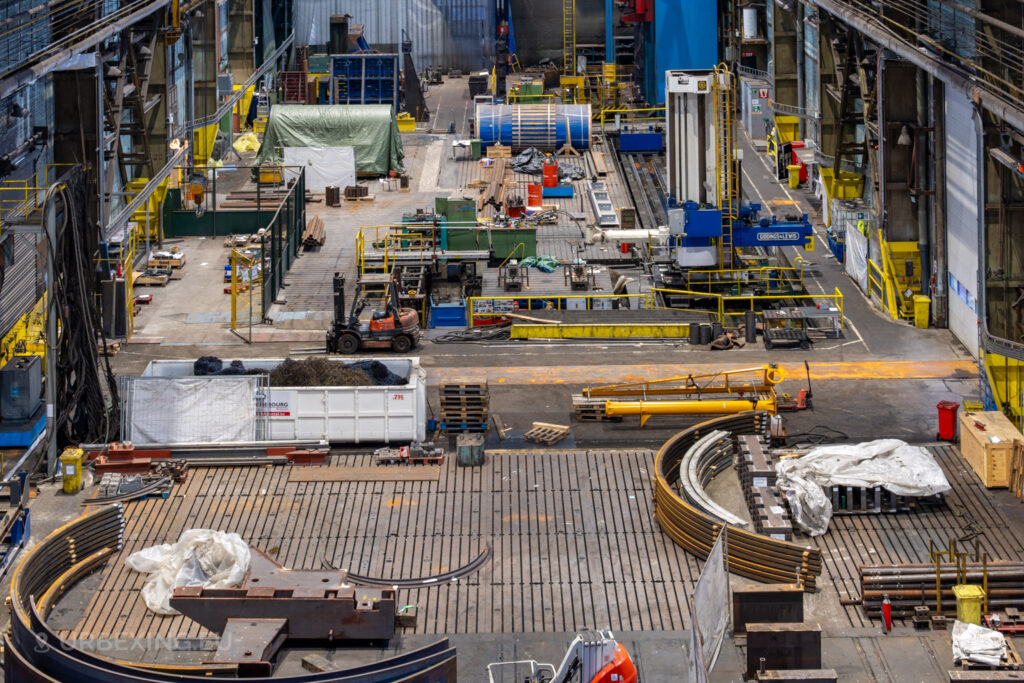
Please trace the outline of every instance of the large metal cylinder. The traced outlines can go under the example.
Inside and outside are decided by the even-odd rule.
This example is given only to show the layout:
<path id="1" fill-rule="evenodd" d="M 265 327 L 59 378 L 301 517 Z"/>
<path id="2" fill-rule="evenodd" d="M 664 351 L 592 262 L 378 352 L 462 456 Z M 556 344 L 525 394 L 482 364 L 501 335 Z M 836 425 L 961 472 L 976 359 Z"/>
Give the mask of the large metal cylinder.
<path id="1" fill-rule="evenodd" d="M 534 147 L 544 150 L 557 150 L 568 143 L 578 151 L 590 147 L 591 105 L 552 105 L 538 104 L 504 105 L 478 104 L 476 108 L 476 131 L 484 146 L 500 144 L 516 148 Z"/>

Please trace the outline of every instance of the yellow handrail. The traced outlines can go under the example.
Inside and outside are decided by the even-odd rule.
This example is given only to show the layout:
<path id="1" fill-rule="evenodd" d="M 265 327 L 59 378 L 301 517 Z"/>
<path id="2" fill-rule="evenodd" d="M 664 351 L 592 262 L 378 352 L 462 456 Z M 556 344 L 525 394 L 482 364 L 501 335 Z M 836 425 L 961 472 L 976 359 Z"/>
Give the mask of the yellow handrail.
<path id="1" fill-rule="evenodd" d="M 471 297 L 467 299 L 468 319 L 469 328 L 476 327 L 476 318 L 486 318 L 501 317 L 510 311 L 476 311 L 478 301 L 524 301 L 528 302 L 527 308 L 521 309 L 517 307 L 512 312 L 516 312 L 520 310 L 537 310 L 528 305 L 536 300 L 555 304 L 554 308 L 562 311 L 561 304 L 562 300 L 575 299 L 586 299 L 589 311 L 593 299 L 603 300 L 610 299 L 637 299 L 647 305 L 651 300 L 649 293 L 640 293 L 638 294 L 598 294 L 576 295 L 529 295 L 519 296 L 511 295 Z"/>
<path id="2" fill-rule="evenodd" d="M 515 254 L 519 247 L 523 247 L 523 258 L 527 257 L 526 256 L 525 242 L 520 242 L 514 246 L 512 251 L 506 258 L 498 267 L 499 269 L 505 265 Z"/>

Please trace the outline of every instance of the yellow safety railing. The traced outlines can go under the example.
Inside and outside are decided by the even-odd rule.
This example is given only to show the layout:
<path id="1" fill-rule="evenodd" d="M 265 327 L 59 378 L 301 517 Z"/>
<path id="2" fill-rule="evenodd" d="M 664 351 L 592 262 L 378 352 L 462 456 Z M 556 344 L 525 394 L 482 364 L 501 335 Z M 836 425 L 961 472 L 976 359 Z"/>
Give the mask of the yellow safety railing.
<path id="1" fill-rule="evenodd" d="M 527 94 L 522 94 L 515 90 L 508 92 L 508 101 L 513 104 L 517 103 L 521 100 L 525 100 L 529 103 L 535 100 L 545 99 L 549 105 L 556 97 L 556 95 L 549 93 Z"/>
<path id="2" fill-rule="evenodd" d="M 895 291 L 895 286 L 883 268 L 878 266 L 873 260 L 868 258 L 868 288 L 869 298 L 876 298 L 883 311 L 887 313 L 895 320 L 899 319 L 899 311 Z"/>
<path id="3" fill-rule="evenodd" d="M 840 329 L 845 328 L 844 299 L 842 292 L 836 287 L 833 294 L 818 294 L 796 295 L 791 294 L 747 296 L 722 296 L 719 301 L 720 322 L 728 326 L 730 317 L 745 315 L 745 311 L 736 311 L 736 307 L 748 310 L 756 310 L 755 304 L 776 301 L 792 302 L 796 305 L 817 306 L 824 302 L 832 301 L 838 310 L 837 315 Z M 737 307 L 729 304 L 743 304 Z"/>
<path id="4" fill-rule="evenodd" d="M 636 300 L 639 307 L 647 309 L 652 300 L 649 293 L 638 294 L 599 294 L 577 295 L 528 295 L 518 296 L 512 295 L 471 297 L 467 299 L 468 317 L 469 327 L 475 327 L 478 318 L 499 318 L 511 313 L 529 316 L 530 310 L 542 310 L 546 309 L 563 310 L 582 310 L 575 308 L 570 309 L 562 304 L 566 300 L 586 300 L 586 310 L 592 310 L 593 300 L 605 301 L 610 299 L 625 300 Z M 509 310 L 478 310 L 478 302 L 491 302 L 491 308 L 496 301 L 502 301 L 513 302 Z M 531 305 L 535 302 L 545 302 L 544 309 Z M 526 302 L 526 306 L 520 307 L 518 302 Z"/>
<path id="5" fill-rule="evenodd" d="M 767 286 L 769 290 L 782 288 L 787 285 L 797 289 L 803 289 L 804 281 L 803 259 L 799 265 L 791 267 L 767 266 L 757 268 L 737 269 L 703 269 L 687 270 L 686 275 L 686 288 L 692 290 L 697 290 L 704 286 L 720 286 L 762 284 Z"/>
<path id="6" fill-rule="evenodd" d="M 920 248 L 917 242 L 909 241 L 887 241 L 883 239 L 881 230 L 879 230 L 879 237 L 884 267 L 887 279 L 892 285 L 898 308 L 899 316 L 909 319 L 914 317 L 913 296 L 920 293 L 922 288 L 921 277 L 921 261 Z M 897 267 L 898 262 L 904 267 Z"/>
<path id="7" fill-rule="evenodd" d="M 399 255 L 415 255 L 420 264 L 432 262 L 436 254 L 441 251 L 440 234 L 435 235 L 434 231 L 440 227 L 456 228 L 474 226 L 486 227 L 486 220 L 481 222 L 448 224 L 444 226 L 436 226 L 432 223 L 418 224 L 402 224 L 367 226 L 360 228 L 356 238 L 357 260 L 360 276 L 368 271 L 377 272 L 389 272 L 392 266 Z M 380 262 L 379 267 L 368 259 L 368 254 L 372 252 Z"/>
<path id="8" fill-rule="evenodd" d="M 652 288 L 648 293 L 652 298 L 658 294 L 681 295 L 715 300 L 715 309 L 701 308 L 658 307 L 651 304 L 651 308 L 689 311 L 707 314 L 724 325 L 729 325 L 729 318 L 745 315 L 745 310 L 758 310 L 758 303 L 782 302 L 792 302 L 796 305 L 818 305 L 822 302 L 833 301 L 838 311 L 839 328 L 845 328 L 844 301 L 842 292 L 836 287 L 833 294 L 813 294 L 799 295 L 791 294 L 740 296 L 666 288 Z"/>
<path id="9" fill-rule="evenodd" d="M 607 107 L 593 113 L 591 117 L 599 120 L 601 128 L 603 129 L 608 119 L 615 121 L 617 116 L 620 123 L 634 124 L 640 122 L 659 122 L 664 120 L 665 112 L 665 107 L 643 108 L 617 107 Z"/>
<path id="10" fill-rule="evenodd" d="M 719 312 L 721 295 L 720 294 L 673 288 L 652 288 L 648 291 L 649 301 L 647 308 L 655 310 L 669 310 L 690 312 L 708 315 L 721 322 L 722 318 Z M 709 298 L 715 300 L 715 309 L 710 311 L 707 307 L 701 308 L 689 308 L 673 306 L 659 306 L 654 303 L 658 294 L 680 295 L 705 299 Z"/>
<path id="11" fill-rule="evenodd" d="M 9 180 L 0 182 L 0 226 L 2 226 L 4 216 L 11 212 L 23 213 L 25 217 L 41 207 L 47 190 L 66 170 L 75 164 L 48 164 L 28 178 L 20 180 Z"/>

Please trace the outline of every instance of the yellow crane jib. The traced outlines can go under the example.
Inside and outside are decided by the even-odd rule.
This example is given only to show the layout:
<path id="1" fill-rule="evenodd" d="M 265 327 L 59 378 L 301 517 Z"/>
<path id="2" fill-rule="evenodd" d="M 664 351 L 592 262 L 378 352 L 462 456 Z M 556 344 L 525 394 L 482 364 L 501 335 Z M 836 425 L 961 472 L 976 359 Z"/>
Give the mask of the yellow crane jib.
<path id="1" fill-rule="evenodd" d="M 695 375 L 689 375 L 658 380 L 584 388 L 583 393 L 587 398 L 608 397 L 603 406 L 606 416 L 639 415 L 642 428 L 652 415 L 716 415 L 731 414 L 752 410 L 767 411 L 772 414 L 778 413 L 778 402 L 775 386 L 785 378 L 781 369 L 774 365 L 762 366 Z"/>
<path id="2" fill-rule="evenodd" d="M 734 414 L 751 410 L 766 411 L 772 414 L 776 413 L 776 400 L 774 392 L 769 395 L 751 395 L 749 399 L 736 398 L 727 400 L 703 399 L 656 401 L 605 401 L 605 413 L 609 416 L 639 415 L 642 428 L 652 415 L 721 415 Z"/>

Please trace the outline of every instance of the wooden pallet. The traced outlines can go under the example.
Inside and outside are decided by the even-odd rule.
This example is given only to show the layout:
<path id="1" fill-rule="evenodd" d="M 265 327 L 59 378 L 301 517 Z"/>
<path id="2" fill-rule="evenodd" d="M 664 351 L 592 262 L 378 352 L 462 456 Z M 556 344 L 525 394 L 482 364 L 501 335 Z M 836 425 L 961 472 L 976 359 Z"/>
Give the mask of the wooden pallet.
<path id="1" fill-rule="evenodd" d="M 485 394 L 483 395 L 442 395 L 440 398 L 441 408 L 452 407 L 458 408 L 465 407 L 477 407 L 486 408 L 489 403 L 489 396 Z"/>
<path id="2" fill-rule="evenodd" d="M 345 200 L 351 202 L 357 201 L 366 202 L 371 202 L 375 200 L 375 195 L 365 195 L 367 196 L 353 197 L 344 197 Z"/>
<path id="3" fill-rule="evenodd" d="M 133 286 L 166 286 L 171 276 L 167 274 L 153 275 L 146 275 L 141 273 L 136 275 L 133 282 Z"/>
<path id="4" fill-rule="evenodd" d="M 996 670 L 1013 671 L 1024 670 L 1024 662 L 1016 649 L 1013 645 L 1011 639 L 1007 638 L 1005 641 L 1007 649 L 1005 658 L 1000 664 L 994 665 L 990 665 L 964 660 L 960 662 L 960 668 L 968 670 Z"/>
<path id="5" fill-rule="evenodd" d="M 533 422 L 531 429 L 524 433 L 524 439 L 537 443 L 548 445 L 553 445 L 568 436 L 571 430 L 569 426 L 559 425 L 540 422 Z"/>
<path id="6" fill-rule="evenodd" d="M 502 145 L 494 145 L 486 148 L 485 151 L 485 156 L 493 159 L 498 158 L 511 158 L 512 154 L 511 147 Z"/>
<path id="7" fill-rule="evenodd" d="M 607 416 L 605 409 L 606 400 L 585 397 L 581 394 L 574 394 L 572 397 L 574 416 L 581 421 L 613 421 L 618 422 L 622 420 L 622 416 Z"/>
<path id="8" fill-rule="evenodd" d="M 488 395 L 488 386 L 486 382 L 484 383 L 448 383 L 439 385 L 439 392 L 442 397 L 469 395 Z"/>
<path id="9" fill-rule="evenodd" d="M 148 261 L 148 267 L 158 269 L 179 269 L 184 267 L 185 263 L 185 254 L 181 253 L 179 258 L 163 258 L 151 257 Z"/>

